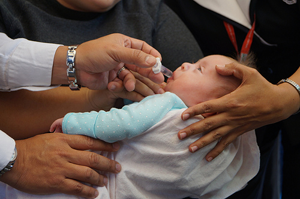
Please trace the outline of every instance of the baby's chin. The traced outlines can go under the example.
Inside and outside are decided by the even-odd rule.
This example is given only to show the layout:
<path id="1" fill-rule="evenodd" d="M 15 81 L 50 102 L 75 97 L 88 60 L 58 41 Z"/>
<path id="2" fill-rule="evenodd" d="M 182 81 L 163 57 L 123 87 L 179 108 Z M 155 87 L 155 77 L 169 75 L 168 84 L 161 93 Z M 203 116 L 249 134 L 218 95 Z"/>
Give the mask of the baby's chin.
<path id="1" fill-rule="evenodd" d="M 171 90 L 168 86 L 168 84 L 163 88 L 165 92 L 173 92 Z"/>

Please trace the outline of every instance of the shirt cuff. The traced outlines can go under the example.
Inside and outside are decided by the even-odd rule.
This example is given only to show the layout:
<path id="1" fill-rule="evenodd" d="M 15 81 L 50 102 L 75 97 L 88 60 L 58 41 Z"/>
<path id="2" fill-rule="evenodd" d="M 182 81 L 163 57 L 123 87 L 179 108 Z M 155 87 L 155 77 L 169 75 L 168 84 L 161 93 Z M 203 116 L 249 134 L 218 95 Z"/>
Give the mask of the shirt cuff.
<path id="1" fill-rule="evenodd" d="M 17 90 L 23 87 L 31 87 L 33 86 L 38 88 L 41 87 L 49 87 L 51 84 L 52 70 L 53 66 L 53 62 L 56 50 L 61 45 L 29 41 L 24 39 L 17 47 L 12 55 L 10 64 L 9 64 L 7 76 L 8 82 L 8 86 L 10 90 Z"/>
<path id="2" fill-rule="evenodd" d="M 14 139 L 13 139 L 2 131 L 0 129 L 0 158 L 0 170 L 2 170 L 10 161 L 12 157 L 14 150 L 15 146 L 15 142 Z"/>

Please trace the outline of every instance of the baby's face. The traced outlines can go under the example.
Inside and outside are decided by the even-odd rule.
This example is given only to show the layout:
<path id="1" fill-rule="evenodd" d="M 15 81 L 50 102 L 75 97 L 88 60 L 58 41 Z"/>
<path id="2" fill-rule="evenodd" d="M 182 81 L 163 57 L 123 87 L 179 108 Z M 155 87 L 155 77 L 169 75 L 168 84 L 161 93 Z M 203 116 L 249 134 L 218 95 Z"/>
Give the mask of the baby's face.
<path id="1" fill-rule="evenodd" d="M 84 12 L 104 12 L 109 10 L 117 4 L 120 0 L 56 0 L 64 6 L 70 9 L 71 9 Z"/>
<path id="2" fill-rule="evenodd" d="M 237 79 L 230 76 L 222 76 L 217 73 L 216 69 L 216 65 L 223 65 L 234 62 L 234 60 L 224 56 L 218 55 L 211 55 L 201 59 L 197 62 L 193 64 L 189 63 L 184 63 L 178 68 L 174 72 L 172 77 L 168 79 L 167 84 L 165 90 L 176 94 L 185 102 L 187 106 L 192 106 L 201 102 L 209 100 L 218 98 L 234 90 L 239 85 L 239 81 Z"/>

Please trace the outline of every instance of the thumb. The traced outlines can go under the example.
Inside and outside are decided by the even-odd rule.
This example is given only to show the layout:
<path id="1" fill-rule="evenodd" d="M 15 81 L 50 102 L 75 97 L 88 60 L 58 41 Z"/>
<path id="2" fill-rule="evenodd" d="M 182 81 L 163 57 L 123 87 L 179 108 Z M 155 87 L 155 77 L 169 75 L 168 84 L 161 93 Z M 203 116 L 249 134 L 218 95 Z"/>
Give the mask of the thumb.
<path id="1" fill-rule="evenodd" d="M 235 62 L 232 62 L 232 63 L 224 65 L 216 65 L 216 69 L 217 73 L 224 76 L 228 76 L 232 75 L 239 79 L 242 79 L 244 75 L 245 69 L 248 66 L 245 66 Z"/>

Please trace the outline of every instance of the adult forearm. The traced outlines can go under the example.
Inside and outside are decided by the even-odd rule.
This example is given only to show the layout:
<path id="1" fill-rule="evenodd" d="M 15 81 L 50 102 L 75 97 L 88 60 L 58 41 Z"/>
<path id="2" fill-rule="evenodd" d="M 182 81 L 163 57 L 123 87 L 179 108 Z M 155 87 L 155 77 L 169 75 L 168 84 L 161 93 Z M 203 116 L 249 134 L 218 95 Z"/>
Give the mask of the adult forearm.
<path id="1" fill-rule="evenodd" d="M 107 109 L 113 105 L 114 101 L 108 99 L 105 91 L 97 91 L 97 97 L 100 98 L 97 104 L 91 103 L 90 92 L 87 88 L 83 88 L 78 92 L 73 92 L 67 87 L 60 87 L 53 89 L 39 92 L 35 92 L 24 90 L 17 91 L 6 93 L 8 92 L 0 92 L 0 106 L 1 112 L 0 117 L 1 121 L 0 128 L 2 130 L 15 139 L 20 139 L 30 137 L 37 134 L 48 132 L 53 121 L 64 116 L 67 112 L 78 112 L 89 111 L 97 109 Z"/>

